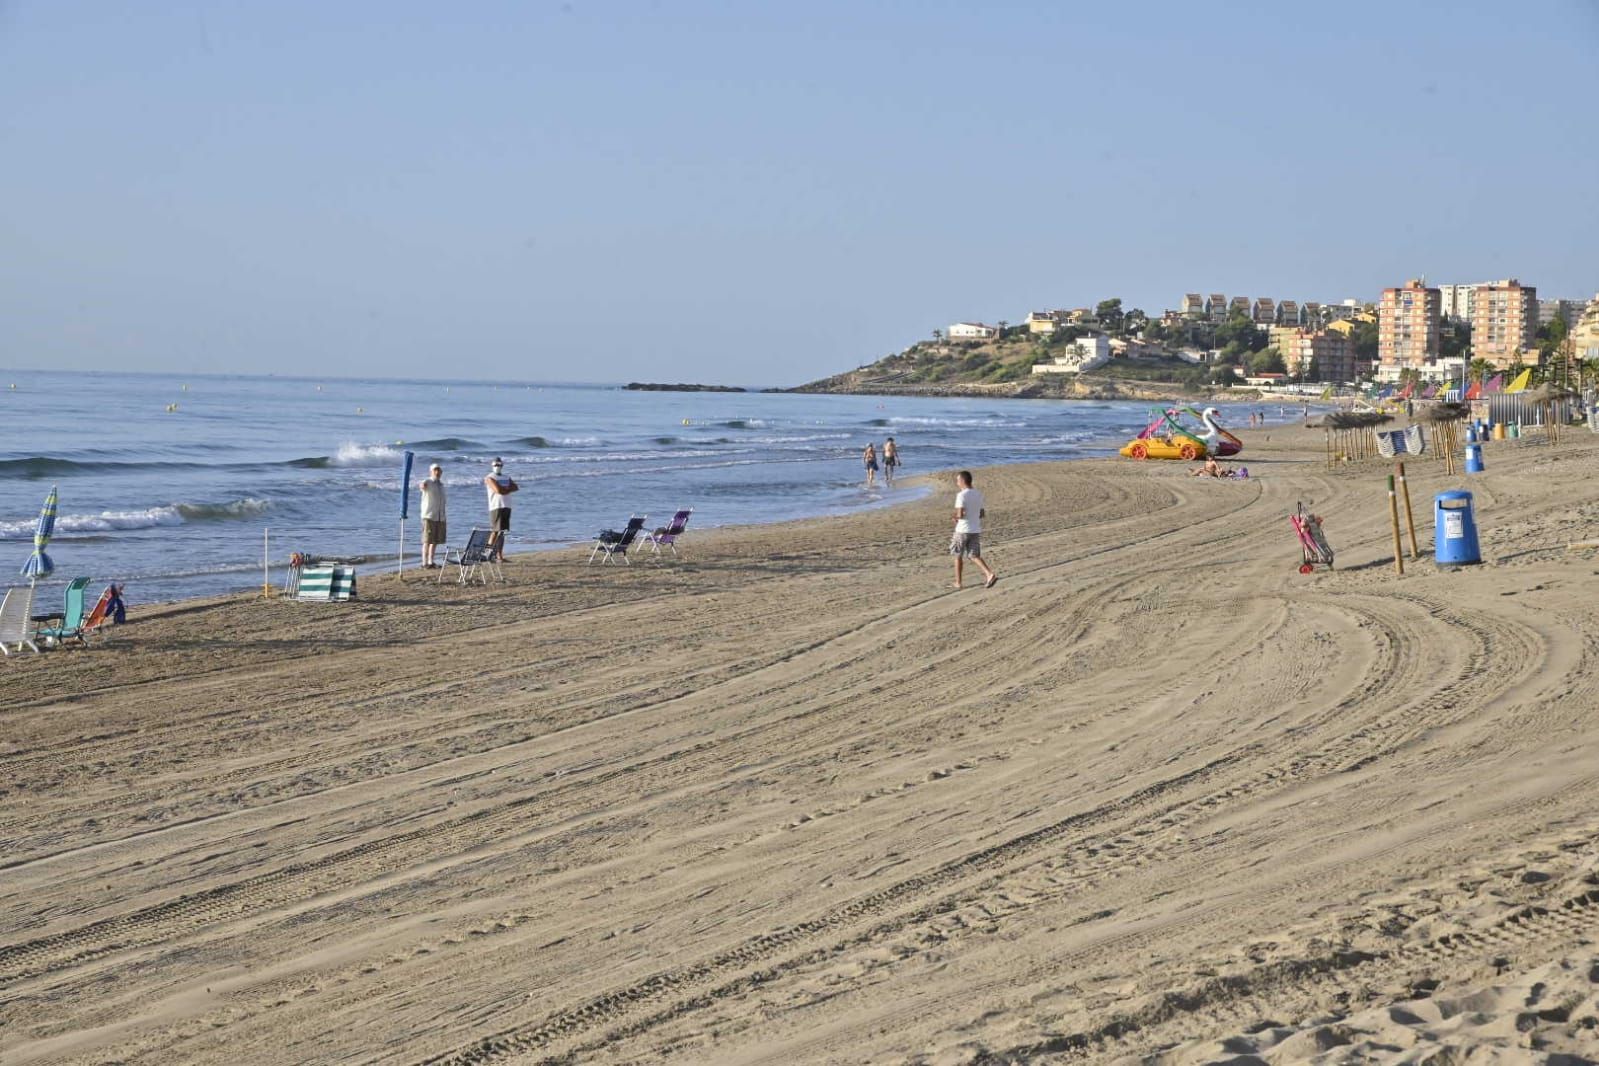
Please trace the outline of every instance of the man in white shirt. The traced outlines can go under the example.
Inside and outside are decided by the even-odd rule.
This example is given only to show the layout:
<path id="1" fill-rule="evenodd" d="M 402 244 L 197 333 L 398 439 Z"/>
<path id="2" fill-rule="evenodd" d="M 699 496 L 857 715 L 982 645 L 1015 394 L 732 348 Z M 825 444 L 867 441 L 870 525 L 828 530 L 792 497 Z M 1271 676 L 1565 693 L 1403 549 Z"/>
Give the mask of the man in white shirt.
<path id="1" fill-rule="evenodd" d="M 485 476 L 484 483 L 487 491 L 491 533 L 490 545 L 493 556 L 503 562 L 503 547 L 506 534 L 510 529 L 511 508 L 509 496 L 519 490 L 517 484 L 509 477 L 503 474 L 503 460 L 496 457 L 491 464 L 491 473 Z"/>
<path id="2" fill-rule="evenodd" d="M 985 588 L 991 588 L 997 581 L 997 574 L 982 558 L 980 552 L 981 521 L 985 514 L 982 493 L 974 488 L 971 472 L 962 470 L 956 476 L 957 491 L 954 510 L 954 532 L 949 550 L 954 559 L 955 578 L 953 587 L 959 590 L 962 586 L 963 562 L 969 556 L 985 575 Z"/>
<path id="3" fill-rule="evenodd" d="M 430 467 L 430 477 L 420 483 L 421 513 L 423 527 L 422 540 L 423 567 L 429 569 L 438 568 L 435 557 L 437 547 L 447 542 L 445 487 L 442 481 L 442 467 L 436 463 Z"/>

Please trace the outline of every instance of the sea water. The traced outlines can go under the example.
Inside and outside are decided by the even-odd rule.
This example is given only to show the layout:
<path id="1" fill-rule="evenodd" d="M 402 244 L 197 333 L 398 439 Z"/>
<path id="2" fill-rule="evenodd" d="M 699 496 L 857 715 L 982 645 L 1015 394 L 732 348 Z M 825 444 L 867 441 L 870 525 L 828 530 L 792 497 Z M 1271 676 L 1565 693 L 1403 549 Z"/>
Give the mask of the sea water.
<path id="1" fill-rule="evenodd" d="M 638 513 L 664 523 L 677 508 L 695 508 L 691 527 L 772 522 L 880 506 L 909 498 L 917 489 L 864 486 L 861 448 L 895 436 L 909 476 L 937 469 L 1110 454 L 1149 420 L 1147 403 L 633 391 L 611 386 L 471 382 L 2 371 L 0 382 L 0 586 L 20 583 L 42 501 L 53 484 L 60 488 L 52 583 L 77 575 L 127 582 L 129 602 L 153 602 L 260 587 L 265 530 L 275 582 L 290 552 L 365 559 L 369 568 L 393 567 L 399 548 L 401 454 L 415 452 L 414 483 L 435 460 L 445 468 L 450 543 L 461 543 L 472 526 L 488 524 L 483 477 L 496 456 L 517 483 L 509 550 L 568 549 Z M 406 551 L 413 564 L 419 552 L 419 501 L 412 485 Z"/>

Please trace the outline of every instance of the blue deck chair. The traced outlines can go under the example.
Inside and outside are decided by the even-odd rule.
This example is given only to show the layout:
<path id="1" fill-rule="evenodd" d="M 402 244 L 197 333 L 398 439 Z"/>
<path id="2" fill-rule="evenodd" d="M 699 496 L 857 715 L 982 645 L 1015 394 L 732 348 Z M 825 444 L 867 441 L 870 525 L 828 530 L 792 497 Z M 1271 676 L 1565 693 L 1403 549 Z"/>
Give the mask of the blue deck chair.
<path id="1" fill-rule="evenodd" d="M 8 589 L 0 603 L 0 653 L 9 656 L 13 651 L 6 645 L 15 645 L 15 651 L 19 653 L 26 646 L 37 654 L 40 650 L 34 639 L 36 625 L 31 616 L 34 594 L 33 585 Z"/>
<path id="2" fill-rule="evenodd" d="M 91 578 L 79 577 L 69 582 L 65 589 L 61 621 L 59 625 L 43 627 L 37 630 L 36 637 L 49 647 L 70 639 L 87 644 L 83 630 L 85 610 L 85 590 Z"/>
<path id="3" fill-rule="evenodd" d="M 648 516 L 635 514 L 631 516 L 623 531 L 603 530 L 597 535 L 597 539 L 588 561 L 591 564 L 597 556 L 602 556 L 605 563 L 613 562 L 615 557 L 620 556 L 629 566 L 628 550 L 638 536 Z"/>
<path id="4" fill-rule="evenodd" d="M 682 535 L 693 512 L 692 508 L 678 510 L 669 524 L 644 535 L 645 542 L 649 544 L 656 555 L 660 555 L 662 546 L 670 548 L 674 556 L 676 555 L 675 540 Z"/>
<path id="5" fill-rule="evenodd" d="M 475 575 L 486 586 L 491 576 L 498 581 L 504 581 L 503 571 L 492 547 L 493 530 L 473 527 L 465 545 L 458 549 L 447 547 L 443 564 L 439 570 L 438 581 L 442 582 L 445 569 L 453 562 L 458 568 L 458 583 L 464 585 Z"/>

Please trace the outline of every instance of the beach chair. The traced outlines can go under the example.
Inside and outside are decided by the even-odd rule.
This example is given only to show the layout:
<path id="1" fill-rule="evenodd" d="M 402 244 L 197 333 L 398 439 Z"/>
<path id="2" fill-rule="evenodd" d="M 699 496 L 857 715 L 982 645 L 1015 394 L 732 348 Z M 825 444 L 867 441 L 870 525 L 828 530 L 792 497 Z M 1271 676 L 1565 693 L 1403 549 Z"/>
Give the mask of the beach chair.
<path id="1" fill-rule="evenodd" d="M 693 512 L 693 508 L 677 510 L 670 523 L 645 535 L 645 542 L 649 544 L 656 556 L 660 555 L 662 546 L 670 548 L 674 556 L 676 555 L 675 540 L 682 535 Z"/>
<path id="2" fill-rule="evenodd" d="M 306 566 L 301 571 L 295 598 L 301 602 L 345 602 L 356 598 L 356 572 L 354 566 L 329 565 Z"/>
<path id="3" fill-rule="evenodd" d="M 453 563 L 457 566 L 458 583 L 465 586 L 474 575 L 484 584 L 488 584 L 490 577 L 497 581 L 505 581 L 499 560 L 492 549 L 492 530 L 476 527 L 471 530 L 466 544 L 461 548 L 446 548 L 445 556 L 437 580 L 442 582 L 445 570 Z"/>
<path id="4" fill-rule="evenodd" d="M 58 625 L 42 627 L 36 630 L 36 639 L 45 643 L 46 647 L 58 645 L 69 638 L 85 644 L 82 631 L 85 608 L 85 590 L 91 578 L 82 577 L 71 580 L 65 588 L 61 620 Z"/>
<path id="5" fill-rule="evenodd" d="M 603 530 L 597 535 L 597 539 L 588 561 L 591 565 L 596 557 L 603 557 L 603 561 L 609 563 L 619 556 L 629 565 L 628 550 L 640 533 L 648 515 L 631 515 L 626 527 L 622 531 L 610 530 Z"/>
<path id="6" fill-rule="evenodd" d="M 15 645 L 14 650 L 19 653 L 25 647 L 31 648 L 37 655 L 40 650 L 34 639 L 36 624 L 31 616 L 35 590 L 30 586 L 9 588 L 0 604 L 0 653 L 9 656 L 13 651 L 7 645 Z"/>
<path id="7" fill-rule="evenodd" d="M 81 625 L 79 632 L 79 640 L 87 646 L 91 638 L 98 636 L 104 638 L 109 636 L 109 629 L 121 604 L 121 588 L 114 583 L 108 585 Z"/>

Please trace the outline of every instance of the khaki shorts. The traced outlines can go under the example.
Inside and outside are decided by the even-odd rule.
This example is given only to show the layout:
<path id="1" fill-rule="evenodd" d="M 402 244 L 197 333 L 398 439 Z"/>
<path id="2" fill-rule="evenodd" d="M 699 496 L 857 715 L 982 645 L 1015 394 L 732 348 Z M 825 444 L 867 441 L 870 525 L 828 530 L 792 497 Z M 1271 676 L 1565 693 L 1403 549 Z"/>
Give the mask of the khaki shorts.
<path id="1" fill-rule="evenodd" d="M 446 520 L 423 519 L 423 542 L 432 546 L 447 543 L 446 526 Z"/>
<path id="2" fill-rule="evenodd" d="M 981 556 L 979 533 L 954 533 L 950 545 L 949 554 L 953 556 Z"/>

